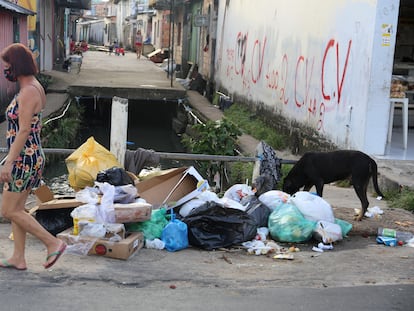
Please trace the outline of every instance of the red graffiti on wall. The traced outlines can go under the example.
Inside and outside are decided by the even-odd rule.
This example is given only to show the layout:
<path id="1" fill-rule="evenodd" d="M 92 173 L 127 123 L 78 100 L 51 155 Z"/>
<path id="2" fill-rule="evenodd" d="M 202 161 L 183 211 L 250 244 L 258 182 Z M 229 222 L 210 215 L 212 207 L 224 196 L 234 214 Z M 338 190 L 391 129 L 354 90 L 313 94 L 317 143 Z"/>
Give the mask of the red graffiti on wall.
<path id="1" fill-rule="evenodd" d="M 259 79 L 261 78 L 263 65 L 265 48 L 266 46 L 267 40 L 268 39 L 264 38 L 263 45 L 259 40 L 255 40 L 253 50 L 252 57 L 252 61 L 251 74 L 252 82 L 256 84 Z M 257 62 L 255 62 L 256 56 L 256 52 L 257 54 Z"/>
<path id="2" fill-rule="evenodd" d="M 265 76 L 265 80 L 267 81 L 266 86 L 268 88 L 279 92 L 279 98 L 284 104 L 288 104 L 289 99 L 286 96 L 286 91 L 285 93 L 286 88 L 288 72 L 288 56 L 284 53 L 280 67 L 280 71 L 279 69 L 271 69 L 269 68 L 267 73 Z M 279 90 L 279 84 L 282 85 Z"/>
<path id="3" fill-rule="evenodd" d="M 313 73 L 314 60 L 313 59 L 310 67 L 309 64 L 308 59 L 305 60 L 304 56 L 300 56 L 298 59 L 296 66 L 294 85 L 295 101 L 297 107 L 301 107 L 301 106 L 305 105 L 308 100 L 311 101 L 309 98 L 309 93 L 312 75 Z M 299 81 L 301 78 L 301 76 L 304 80 L 304 85 L 302 82 L 301 84 L 304 88 L 304 95 L 303 100 L 301 103 L 298 99 L 298 87 Z M 299 71 L 303 72 L 304 73 L 304 77 L 303 78 L 300 74 L 299 76 Z M 302 66 L 304 66 L 304 70 L 300 70 Z"/>
<path id="4" fill-rule="evenodd" d="M 250 94 L 252 84 L 257 84 L 263 79 L 265 79 L 265 87 L 277 93 L 278 99 L 286 105 L 293 103 L 298 109 L 305 109 L 313 118 L 317 118 L 317 129 L 323 131 L 323 122 L 325 114 L 335 108 L 332 104 L 340 105 L 342 93 L 344 89 L 352 44 L 352 40 L 349 40 L 345 56 L 341 56 L 340 49 L 340 44 L 334 39 L 330 39 L 325 47 L 321 64 L 321 81 L 314 75 L 315 57 L 308 57 L 305 55 L 301 55 L 297 58 L 296 66 L 292 79 L 293 90 L 288 88 L 289 84 L 288 79 L 290 69 L 288 59 L 288 53 L 284 54 L 278 66 L 270 63 L 265 65 L 265 52 L 269 53 L 267 38 L 264 36 L 263 40 L 255 39 L 252 45 L 248 44 L 248 33 L 244 34 L 240 31 L 237 35 L 235 47 L 227 50 L 227 62 L 226 74 L 228 79 L 233 79 L 234 76 L 240 76 L 242 86 L 248 97 Z M 247 56 L 251 54 L 251 63 L 246 63 Z M 293 94 L 293 99 L 291 102 L 288 94 Z M 268 68 L 266 74 L 263 76 L 263 69 Z M 329 80 L 327 84 L 329 77 L 334 77 L 334 81 Z M 333 88 L 329 92 L 329 85 Z"/>
<path id="5" fill-rule="evenodd" d="M 336 75 L 337 97 L 337 103 L 339 104 L 340 102 L 344 81 L 348 65 L 349 58 L 352 42 L 353 41 L 349 39 L 345 62 L 344 64 L 342 73 L 340 79 L 340 72 L 339 49 L 339 43 L 335 42 L 332 38 L 328 43 L 325 49 L 324 56 L 322 61 L 321 82 L 322 83 L 321 88 L 322 94 L 324 99 L 329 101 L 331 98 L 331 96 L 325 93 L 325 76 L 326 68 L 325 66 L 328 53 L 330 53 L 332 48 L 336 47 Z M 335 93 L 332 94 L 335 96 Z"/>

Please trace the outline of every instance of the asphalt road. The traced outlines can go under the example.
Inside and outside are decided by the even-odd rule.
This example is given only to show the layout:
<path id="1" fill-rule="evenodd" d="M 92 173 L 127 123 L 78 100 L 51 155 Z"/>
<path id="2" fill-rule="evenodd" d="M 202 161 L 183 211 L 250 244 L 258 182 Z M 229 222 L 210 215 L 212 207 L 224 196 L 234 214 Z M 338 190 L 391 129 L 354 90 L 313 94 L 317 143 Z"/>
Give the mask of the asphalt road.
<path id="1" fill-rule="evenodd" d="M 214 310 L 218 311 L 247 310 L 276 310 L 293 311 L 304 310 L 311 311 L 316 310 L 343 311 L 358 310 L 373 311 L 394 310 L 405 311 L 412 310 L 414 285 L 376 286 L 357 286 L 353 287 L 317 289 L 313 288 L 288 288 L 278 287 L 254 289 L 250 288 L 217 288 L 199 287 L 171 289 L 167 288 L 143 288 L 132 286 L 113 286 L 107 283 L 83 282 L 67 286 L 55 282 L 39 284 L 26 282 L 22 284 L 21 279 L 3 283 L 0 292 L 0 298 L 2 302 L 2 310 L 26 311 L 61 310 L 116 310 L 128 311 L 145 310 L 149 311 L 162 310 Z"/>
<path id="2" fill-rule="evenodd" d="M 279 260 L 263 255 L 249 255 L 243 248 L 209 251 L 191 248 L 175 252 L 142 248 L 127 261 L 95 256 L 82 256 L 66 253 L 52 269 L 45 270 L 42 266 L 46 253 L 44 246 L 34 238 L 28 235 L 27 244 L 28 271 L 17 271 L 10 269 L 0 269 L 0 292 L 1 310 L 137 310 L 141 309 L 150 310 L 345 310 L 411 310 L 414 302 L 414 247 L 389 247 L 377 244 L 373 236 L 352 235 L 344 240 L 335 243 L 333 250 L 318 253 L 311 250 L 317 243 L 313 241 L 295 245 L 301 251 L 293 254 L 294 260 Z M 13 244 L 8 238 L 11 229 L 9 224 L 3 222 L 0 226 L 0 258 L 5 258 L 11 253 Z M 285 248 L 291 245 L 281 243 Z"/>

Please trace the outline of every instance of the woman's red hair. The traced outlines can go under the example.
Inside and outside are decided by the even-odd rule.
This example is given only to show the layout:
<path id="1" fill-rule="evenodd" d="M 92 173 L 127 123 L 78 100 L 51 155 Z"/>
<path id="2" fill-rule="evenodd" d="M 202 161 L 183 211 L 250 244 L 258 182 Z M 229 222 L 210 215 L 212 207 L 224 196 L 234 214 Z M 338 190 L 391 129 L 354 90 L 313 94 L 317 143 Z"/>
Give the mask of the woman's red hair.
<path id="1" fill-rule="evenodd" d="M 30 49 L 24 45 L 20 43 L 14 43 L 5 48 L 0 55 L 4 62 L 8 63 L 10 65 L 12 74 L 16 77 L 23 76 L 36 75 L 38 72 L 37 64 L 34 58 L 34 56 Z"/>

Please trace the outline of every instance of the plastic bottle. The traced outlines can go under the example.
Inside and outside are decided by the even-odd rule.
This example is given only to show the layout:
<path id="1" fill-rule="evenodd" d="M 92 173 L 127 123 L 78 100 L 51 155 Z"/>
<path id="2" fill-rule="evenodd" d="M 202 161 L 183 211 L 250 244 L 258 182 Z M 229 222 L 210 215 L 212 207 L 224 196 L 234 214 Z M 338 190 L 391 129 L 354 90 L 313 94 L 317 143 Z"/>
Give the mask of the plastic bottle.
<path id="1" fill-rule="evenodd" d="M 398 231 L 393 229 L 385 228 L 380 228 L 382 227 L 378 228 L 378 236 L 391 237 L 393 237 L 400 241 L 406 242 L 413 238 L 414 234 L 410 232 L 400 231 Z"/>

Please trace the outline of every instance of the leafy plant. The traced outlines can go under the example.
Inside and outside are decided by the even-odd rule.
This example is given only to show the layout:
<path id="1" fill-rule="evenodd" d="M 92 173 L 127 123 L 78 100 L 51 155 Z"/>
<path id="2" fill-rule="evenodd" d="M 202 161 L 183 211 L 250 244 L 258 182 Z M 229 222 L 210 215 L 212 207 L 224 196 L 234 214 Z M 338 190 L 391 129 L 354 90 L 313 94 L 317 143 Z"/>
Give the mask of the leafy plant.
<path id="1" fill-rule="evenodd" d="M 215 122 L 213 121 L 208 121 L 204 124 L 196 124 L 191 127 L 195 134 L 191 136 L 184 135 L 182 141 L 183 145 L 189 149 L 192 153 L 201 154 L 224 155 L 234 155 L 237 144 L 237 138 L 241 135 L 241 131 L 231 122 L 226 118 Z M 204 161 L 199 163 L 200 169 L 207 177 L 210 183 L 214 181 L 214 176 L 218 173 L 222 176 L 224 176 L 224 163 L 219 161 Z M 220 182 L 223 182 L 222 177 Z"/>
<path id="2" fill-rule="evenodd" d="M 58 112 L 56 117 L 53 117 L 49 120 L 45 120 L 42 130 L 42 146 L 49 148 L 68 148 L 76 146 L 74 143 L 80 129 L 83 112 L 83 108 L 78 105 L 70 105 L 65 113 Z"/>

